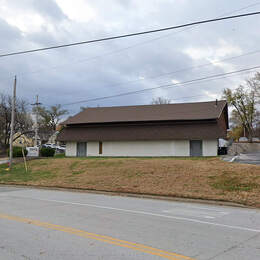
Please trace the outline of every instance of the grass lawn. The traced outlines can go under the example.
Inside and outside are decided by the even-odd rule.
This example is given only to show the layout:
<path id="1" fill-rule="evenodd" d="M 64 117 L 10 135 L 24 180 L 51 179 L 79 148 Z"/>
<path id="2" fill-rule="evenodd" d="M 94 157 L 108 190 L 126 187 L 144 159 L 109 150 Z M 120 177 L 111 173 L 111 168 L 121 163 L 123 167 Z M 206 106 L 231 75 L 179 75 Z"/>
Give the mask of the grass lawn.
<path id="1" fill-rule="evenodd" d="M 260 166 L 230 163 L 222 161 L 218 158 L 52 158 L 48 159 L 33 160 L 28 162 L 29 170 L 27 174 L 22 163 L 16 164 L 10 172 L 5 170 L 6 165 L 0 165 L 0 184 L 23 184 L 56 187 L 89 189 L 107 191 L 152 194 L 181 197 L 222 200 L 241 203 L 260 207 Z"/>

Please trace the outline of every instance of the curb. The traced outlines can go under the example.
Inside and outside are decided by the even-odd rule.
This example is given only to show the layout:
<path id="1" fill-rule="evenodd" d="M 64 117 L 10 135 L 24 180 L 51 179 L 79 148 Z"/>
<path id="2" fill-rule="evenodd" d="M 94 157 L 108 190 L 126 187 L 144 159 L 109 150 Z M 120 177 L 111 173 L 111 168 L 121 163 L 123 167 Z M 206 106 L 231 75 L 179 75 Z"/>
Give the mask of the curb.
<path id="1" fill-rule="evenodd" d="M 114 191 L 99 190 L 79 188 L 73 188 L 67 187 L 67 188 L 56 186 L 51 187 L 47 186 L 34 185 L 14 184 L 0 184 L 0 188 L 1 186 L 10 187 L 15 187 L 19 188 L 21 187 L 26 188 L 30 188 L 48 190 L 53 190 L 64 191 L 75 192 L 86 193 L 99 194 L 111 196 L 117 196 L 128 197 L 148 199 L 158 200 L 173 201 L 182 202 L 197 203 L 210 205 L 214 205 L 245 208 L 255 209 L 259 209 L 259 208 L 248 205 L 222 200 L 217 200 L 197 198 L 182 197 L 178 197 L 162 195 L 151 194 L 133 193 Z"/>
<path id="2" fill-rule="evenodd" d="M 233 157 L 230 161 L 230 162 L 234 162 L 239 156 L 237 155 Z"/>

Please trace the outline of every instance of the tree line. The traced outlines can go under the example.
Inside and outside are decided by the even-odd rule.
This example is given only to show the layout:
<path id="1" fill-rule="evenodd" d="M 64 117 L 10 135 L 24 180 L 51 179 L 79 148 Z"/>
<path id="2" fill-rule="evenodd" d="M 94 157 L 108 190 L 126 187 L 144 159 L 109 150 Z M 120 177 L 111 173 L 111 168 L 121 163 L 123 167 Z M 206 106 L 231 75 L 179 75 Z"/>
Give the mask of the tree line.
<path id="1" fill-rule="evenodd" d="M 223 98 L 226 99 L 231 109 L 230 120 L 231 131 L 229 133 L 229 137 L 236 140 L 245 133 L 249 140 L 251 142 L 256 131 L 260 131 L 260 74 L 258 71 L 254 76 L 246 80 L 244 84 L 239 85 L 236 89 L 227 88 L 223 90 Z M 25 135 L 30 137 L 34 137 L 34 124 L 33 115 L 38 111 L 39 119 L 39 135 L 44 134 L 46 140 L 46 136 L 49 137 L 56 131 L 57 126 L 68 112 L 66 109 L 62 109 L 61 105 L 55 105 L 48 108 L 43 106 L 35 107 L 31 111 L 30 105 L 26 100 L 17 98 L 16 102 L 15 111 L 14 132 L 17 133 L 16 138 L 19 138 L 19 135 Z M 11 122 L 11 116 L 12 98 L 10 95 L 0 94 L 0 148 L 5 148 L 9 145 Z M 171 103 L 171 99 L 159 97 L 152 100 L 151 104 L 167 104 Z"/>
<path id="2" fill-rule="evenodd" d="M 260 134 L 260 74 L 258 71 L 254 76 L 246 80 L 244 84 L 239 85 L 236 89 L 232 90 L 229 88 L 224 89 L 223 94 L 223 98 L 226 99 L 229 105 L 232 109 L 230 117 L 231 130 L 229 134 L 230 138 L 237 140 L 245 134 L 248 138 L 251 143 L 255 134 Z"/>
<path id="3" fill-rule="evenodd" d="M 50 137 L 56 130 L 57 125 L 59 124 L 63 116 L 69 112 L 61 108 L 61 105 L 55 105 L 48 108 L 41 106 L 32 110 L 31 109 L 30 105 L 26 100 L 18 98 L 16 101 L 15 109 L 14 132 L 17 134 L 14 140 L 18 138 L 22 135 L 25 135 L 29 137 L 34 137 L 34 114 L 38 111 L 39 119 L 39 134 L 40 136 L 43 132 L 45 136 Z M 12 96 L 4 94 L 0 94 L 0 145 L 1 151 L 8 147 L 10 138 L 11 124 Z"/>

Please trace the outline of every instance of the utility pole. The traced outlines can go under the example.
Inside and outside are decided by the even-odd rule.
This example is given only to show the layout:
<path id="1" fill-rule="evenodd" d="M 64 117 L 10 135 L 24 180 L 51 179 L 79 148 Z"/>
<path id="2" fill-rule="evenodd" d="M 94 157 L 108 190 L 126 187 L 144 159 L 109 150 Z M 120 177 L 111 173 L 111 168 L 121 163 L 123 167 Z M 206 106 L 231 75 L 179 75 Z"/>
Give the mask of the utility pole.
<path id="1" fill-rule="evenodd" d="M 10 144 L 9 155 L 10 157 L 9 162 L 9 166 L 10 170 L 12 166 L 13 152 L 13 142 L 14 126 L 15 111 L 16 99 L 16 84 L 17 80 L 15 75 L 14 81 L 13 92 L 12 104 L 11 121 L 11 122 L 10 141 L 9 139 Z"/>
<path id="2" fill-rule="evenodd" d="M 39 145 L 38 144 L 38 140 L 37 142 L 38 138 L 38 106 L 42 104 L 38 102 L 38 95 L 36 95 L 36 102 L 33 104 L 30 105 L 35 106 L 36 106 L 35 119 L 36 123 L 35 121 L 35 146 Z"/>

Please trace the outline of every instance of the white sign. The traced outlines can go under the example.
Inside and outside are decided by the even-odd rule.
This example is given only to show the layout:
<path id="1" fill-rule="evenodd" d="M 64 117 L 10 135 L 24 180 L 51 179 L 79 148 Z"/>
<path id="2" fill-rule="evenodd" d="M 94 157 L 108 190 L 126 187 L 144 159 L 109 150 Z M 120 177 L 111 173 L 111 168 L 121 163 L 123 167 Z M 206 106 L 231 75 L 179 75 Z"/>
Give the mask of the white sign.
<path id="1" fill-rule="evenodd" d="M 28 152 L 27 156 L 30 157 L 39 157 L 39 147 L 27 147 L 26 149 Z"/>

